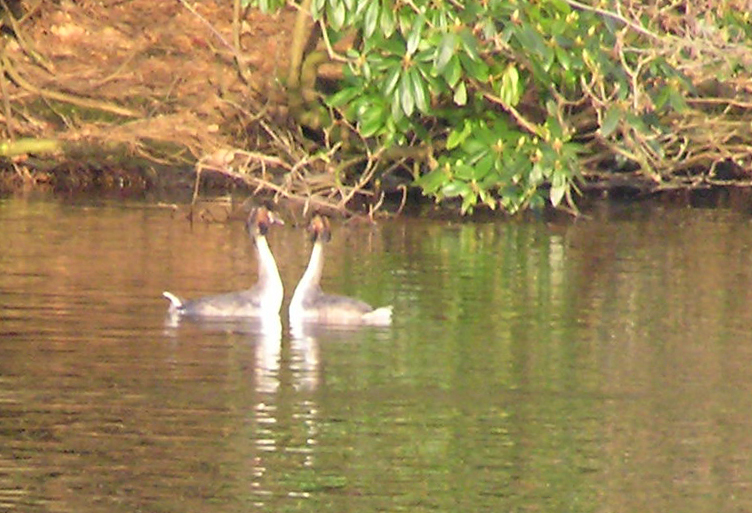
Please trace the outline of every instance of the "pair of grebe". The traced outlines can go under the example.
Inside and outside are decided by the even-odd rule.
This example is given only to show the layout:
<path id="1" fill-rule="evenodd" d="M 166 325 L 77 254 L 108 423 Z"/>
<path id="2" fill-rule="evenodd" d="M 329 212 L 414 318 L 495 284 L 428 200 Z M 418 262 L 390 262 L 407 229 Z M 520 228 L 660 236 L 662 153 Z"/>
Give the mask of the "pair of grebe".
<path id="1" fill-rule="evenodd" d="M 265 319 L 277 317 L 282 305 L 284 289 L 276 263 L 266 239 L 269 228 L 275 224 L 284 224 L 280 218 L 263 206 L 251 210 L 246 226 L 256 249 L 258 261 L 258 282 L 248 290 L 184 301 L 170 292 L 162 293 L 171 302 L 170 313 L 192 317 L 239 317 Z M 365 302 L 353 298 L 323 293 L 320 283 L 324 262 L 324 247 L 331 237 L 331 229 L 327 218 L 316 214 L 307 226 L 314 245 L 308 265 L 296 288 L 289 306 L 290 323 L 308 322 L 326 324 L 354 324 L 387 325 L 391 324 L 392 306 L 375 309 Z"/>

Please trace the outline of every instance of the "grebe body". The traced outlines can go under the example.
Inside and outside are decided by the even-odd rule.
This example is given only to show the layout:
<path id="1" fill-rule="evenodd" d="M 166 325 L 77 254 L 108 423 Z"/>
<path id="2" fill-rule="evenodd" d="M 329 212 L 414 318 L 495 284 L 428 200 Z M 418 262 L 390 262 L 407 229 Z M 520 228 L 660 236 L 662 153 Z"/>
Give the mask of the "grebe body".
<path id="1" fill-rule="evenodd" d="M 266 239 L 266 235 L 270 226 L 274 224 L 284 224 L 280 218 L 263 206 L 251 210 L 246 224 L 247 230 L 255 246 L 258 262 L 258 281 L 250 289 L 194 299 L 186 301 L 167 291 L 163 292 L 163 296 L 170 300 L 169 312 L 174 315 L 193 317 L 249 317 L 253 318 L 278 317 L 283 298 L 284 290 L 276 262 Z"/>
<path id="2" fill-rule="evenodd" d="M 313 247 L 308 265 L 294 292 L 289 308 L 289 312 L 291 324 L 303 322 L 309 322 L 346 325 L 351 324 L 362 324 L 386 326 L 391 324 L 392 316 L 392 307 L 388 306 L 375 309 L 365 302 L 360 300 L 344 296 L 324 293 L 321 288 L 320 283 L 324 262 L 324 247 L 331 237 L 330 225 L 327 218 L 320 215 L 315 215 L 308 226 L 313 242 Z"/>

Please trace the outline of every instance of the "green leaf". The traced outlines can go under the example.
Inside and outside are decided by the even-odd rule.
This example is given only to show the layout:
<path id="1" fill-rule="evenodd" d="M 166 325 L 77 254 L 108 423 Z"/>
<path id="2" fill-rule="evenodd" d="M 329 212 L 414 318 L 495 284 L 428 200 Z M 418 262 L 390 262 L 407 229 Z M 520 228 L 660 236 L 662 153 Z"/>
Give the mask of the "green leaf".
<path id="1" fill-rule="evenodd" d="M 350 12 L 353 19 L 359 20 L 364 18 L 364 13 L 366 9 L 370 8 L 373 2 L 372 0 L 362 0 L 364 1 L 359 1 L 354 4 L 354 10 L 351 6 Z"/>
<path id="2" fill-rule="evenodd" d="M 397 87 L 394 92 L 393 98 L 391 100 L 391 112 L 392 118 L 395 123 L 399 123 L 401 119 L 405 116 L 402 109 L 402 105 L 401 94 L 402 96 L 401 88 Z"/>
<path id="3" fill-rule="evenodd" d="M 464 54 L 459 54 L 459 56 L 462 66 L 469 75 L 478 82 L 486 83 L 489 78 L 489 67 L 483 60 L 473 60 Z"/>
<path id="4" fill-rule="evenodd" d="M 392 2 L 385 2 L 381 12 L 380 21 L 381 32 L 385 38 L 389 38 L 393 35 L 396 28 L 396 22 Z"/>
<path id="5" fill-rule="evenodd" d="M 455 148 L 464 142 L 471 133 L 472 131 L 472 126 L 470 122 L 466 120 L 462 130 L 458 131 L 456 127 L 450 131 L 447 141 L 446 145 L 447 151 Z"/>
<path id="6" fill-rule="evenodd" d="M 554 174 L 551 187 L 549 194 L 551 204 L 556 207 L 560 204 L 562 199 L 569 188 L 567 178 L 561 171 Z"/>
<path id="7" fill-rule="evenodd" d="M 423 14 L 419 14 L 414 20 L 407 39 L 407 55 L 410 56 L 415 52 L 420 41 L 423 26 L 425 23 L 425 17 Z"/>
<path id="8" fill-rule="evenodd" d="M 669 86 L 661 87 L 661 88 L 656 96 L 654 96 L 653 101 L 656 109 L 660 110 L 665 106 L 668 101 L 671 92 L 671 88 Z"/>
<path id="9" fill-rule="evenodd" d="M 457 36 L 452 32 L 448 32 L 443 35 L 436 52 L 436 56 L 435 65 L 437 72 L 442 73 L 454 56 L 457 42 Z"/>
<path id="10" fill-rule="evenodd" d="M 467 92 L 466 87 L 464 82 L 460 82 L 456 88 L 453 99 L 454 103 L 460 106 L 464 106 L 467 102 Z"/>
<path id="11" fill-rule="evenodd" d="M 467 164 L 462 162 L 458 162 L 454 167 L 453 172 L 454 177 L 464 181 L 469 181 L 475 178 L 475 171 L 473 167 Z"/>
<path id="12" fill-rule="evenodd" d="M 436 193 L 444 185 L 448 178 L 446 173 L 443 168 L 437 166 L 437 168 L 419 177 L 415 182 L 416 185 L 422 188 L 424 192 L 431 193 Z"/>
<path id="13" fill-rule="evenodd" d="M 399 90 L 400 98 L 402 109 L 406 116 L 410 116 L 414 113 L 415 100 L 413 94 L 412 84 L 409 78 L 409 73 L 403 73 L 400 79 Z"/>
<path id="14" fill-rule="evenodd" d="M 684 97 L 679 91 L 672 87 L 671 86 L 669 96 L 669 103 L 672 108 L 677 112 L 681 113 L 687 110 L 688 106 Z"/>
<path id="15" fill-rule="evenodd" d="M 490 172 L 494 165 L 495 157 L 491 152 L 487 152 L 474 166 L 474 179 L 478 181 L 483 180 Z"/>
<path id="16" fill-rule="evenodd" d="M 346 9 L 344 1 L 340 0 L 335 0 L 328 4 L 328 20 L 334 30 L 340 30 L 344 24 L 346 13 Z"/>
<path id="17" fill-rule="evenodd" d="M 320 18 L 324 10 L 326 4 L 326 0 L 313 0 L 311 10 L 312 17 L 316 22 Z"/>
<path id="18" fill-rule="evenodd" d="M 467 194 L 469 195 L 464 195 L 461 210 L 463 214 L 468 213 L 472 213 L 474 207 L 477 203 L 478 197 L 476 194 Z"/>
<path id="19" fill-rule="evenodd" d="M 478 43 L 475 37 L 469 29 L 465 28 L 459 34 L 462 47 L 466 55 L 471 59 L 475 61 L 480 59 L 478 51 Z"/>
<path id="20" fill-rule="evenodd" d="M 603 118 L 600 129 L 601 136 L 608 137 L 616 128 L 623 114 L 622 110 L 619 107 L 613 106 L 608 109 L 608 110 Z"/>
<path id="21" fill-rule="evenodd" d="M 557 59 L 565 71 L 569 71 L 572 65 L 572 58 L 569 52 L 560 46 L 558 44 L 554 49 L 555 54 Z"/>
<path id="22" fill-rule="evenodd" d="M 380 2 L 377 0 L 371 0 L 365 13 L 364 22 L 364 35 L 367 40 L 374 34 L 378 21 L 379 17 Z"/>
<path id="23" fill-rule="evenodd" d="M 463 150 L 474 157 L 479 154 L 487 152 L 490 146 L 487 141 L 483 141 L 486 139 L 486 134 L 482 131 L 476 129 L 473 134 L 473 138 L 467 138 L 462 145 Z"/>
<path id="24" fill-rule="evenodd" d="M 462 74 L 462 70 L 459 59 L 456 54 L 450 58 L 449 62 L 444 71 L 444 78 L 449 86 L 453 88 L 455 87 L 460 79 Z"/>
<path id="25" fill-rule="evenodd" d="M 401 65 L 397 65 L 387 74 L 387 78 L 384 91 L 386 96 L 391 96 L 395 90 L 400 77 L 402 69 Z"/>
<path id="26" fill-rule="evenodd" d="M 408 72 L 408 77 L 412 85 L 412 91 L 416 106 L 422 113 L 427 113 L 429 109 L 428 90 L 425 82 L 416 68 L 411 68 Z"/>
<path id="27" fill-rule="evenodd" d="M 510 63 L 507 67 L 502 76 L 500 90 L 500 97 L 504 105 L 513 107 L 516 106 L 520 99 L 522 93 L 522 89 L 520 85 L 519 74 L 514 64 Z"/>
<path id="28" fill-rule="evenodd" d="M 384 106 L 381 104 L 375 104 L 366 109 L 361 113 L 359 125 L 359 131 L 363 137 L 369 137 L 377 133 L 384 125 Z"/>
<path id="29" fill-rule="evenodd" d="M 547 46 L 545 41 L 541 35 L 528 23 L 523 23 L 519 30 L 514 33 L 525 51 L 536 54 L 544 63 L 553 57 L 553 51 Z"/>
<path id="30" fill-rule="evenodd" d="M 346 87 L 337 92 L 329 97 L 327 102 L 329 106 L 336 107 L 340 107 L 352 101 L 356 97 L 361 93 L 360 89 L 356 87 Z"/>
<path id="31" fill-rule="evenodd" d="M 466 183 L 462 181 L 454 181 L 454 180 L 445 184 L 441 189 L 441 193 L 444 197 L 448 197 L 465 196 L 472 193 L 470 186 Z"/>

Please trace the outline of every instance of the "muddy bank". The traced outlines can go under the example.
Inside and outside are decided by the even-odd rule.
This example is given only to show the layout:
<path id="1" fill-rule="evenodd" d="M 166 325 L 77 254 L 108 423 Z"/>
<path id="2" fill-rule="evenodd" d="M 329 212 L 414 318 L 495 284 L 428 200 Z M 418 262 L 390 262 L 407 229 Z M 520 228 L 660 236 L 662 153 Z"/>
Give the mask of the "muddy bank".
<path id="1" fill-rule="evenodd" d="M 270 139 L 285 132 L 285 107 L 276 76 L 286 62 L 292 11 L 267 16 L 248 9 L 234 24 L 233 3 L 208 0 L 190 3 L 135 0 L 129 1 L 38 3 L 30 10 L 16 12 L 18 18 L 7 29 L 0 56 L 5 73 L 1 81 L 4 106 L 0 111 L 3 120 L 2 187 L 6 191 L 24 187 L 46 187 L 56 190 L 114 188 L 141 189 L 185 185 L 186 173 L 193 173 L 198 161 L 232 171 L 234 155 L 227 159 L 228 149 L 243 148 L 263 153 Z M 232 176 L 227 184 L 238 182 Z"/>

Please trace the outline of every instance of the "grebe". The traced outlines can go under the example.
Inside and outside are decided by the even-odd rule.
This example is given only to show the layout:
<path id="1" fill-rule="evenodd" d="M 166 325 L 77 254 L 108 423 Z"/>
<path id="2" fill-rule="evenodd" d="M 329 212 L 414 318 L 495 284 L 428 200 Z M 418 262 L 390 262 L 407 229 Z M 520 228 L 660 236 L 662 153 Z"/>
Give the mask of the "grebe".
<path id="1" fill-rule="evenodd" d="M 251 317 L 255 318 L 278 317 L 283 298 L 283 286 L 277 266 L 266 239 L 266 235 L 270 226 L 274 224 L 285 224 L 280 218 L 263 206 L 251 210 L 245 226 L 256 248 L 258 263 L 258 281 L 251 289 L 184 301 L 168 291 L 162 293 L 171 303 L 168 311 L 172 314 L 197 317 Z"/>
<path id="2" fill-rule="evenodd" d="M 324 261 L 324 245 L 332 238 L 328 218 L 315 214 L 308 226 L 314 244 L 308 266 L 296 288 L 289 307 L 290 323 L 313 322 L 331 324 L 364 324 L 385 326 L 391 324 L 392 306 L 383 307 L 375 309 L 365 302 L 352 298 L 324 293 L 321 288 L 320 283 Z"/>

